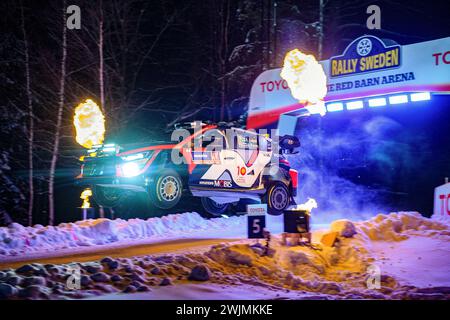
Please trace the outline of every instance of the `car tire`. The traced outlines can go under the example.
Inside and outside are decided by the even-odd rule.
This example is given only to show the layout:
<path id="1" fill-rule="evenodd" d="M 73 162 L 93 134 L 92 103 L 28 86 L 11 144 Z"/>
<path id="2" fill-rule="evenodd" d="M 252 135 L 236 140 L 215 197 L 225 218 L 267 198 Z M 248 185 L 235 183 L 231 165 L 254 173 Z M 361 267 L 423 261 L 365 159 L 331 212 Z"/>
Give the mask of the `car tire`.
<path id="1" fill-rule="evenodd" d="M 160 209 L 164 209 L 165 210 L 173 208 L 178 204 L 182 196 L 183 190 L 183 185 L 182 180 L 180 176 L 175 170 L 171 169 L 165 169 L 153 177 L 152 182 L 148 188 L 149 197 L 152 205 Z"/>
<path id="2" fill-rule="evenodd" d="M 283 214 L 284 210 L 289 206 L 290 202 L 290 196 L 289 191 L 285 184 L 281 182 L 273 182 L 268 188 L 266 193 L 263 198 L 263 203 L 267 203 L 268 213 L 272 215 L 279 215 Z"/>
<path id="3" fill-rule="evenodd" d="M 110 216 L 110 218 L 119 218 L 127 220 L 131 218 L 143 218 L 143 215 L 146 210 L 146 193 L 142 192 L 137 193 L 118 189 L 114 189 L 106 187 L 96 186 L 93 189 L 93 197 L 96 204 L 106 209 Z"/>
<path id="4" fill-rule="evenodd" d="M 94 185 L 92 189 L 93 191 L 93 198 L 96 203 L 100 206 L 108 208 L 112 208 L 117 206 L 121 204 L 126 196 L 124 191 L 119 189 L 100 186 Z"/>
<path id="5" fill-rule="evenodd" d="M 204 215 L 205 217 L 210 218 L 220 217 L 227 212 L 229 205 L 229 203 L 224 204 L 220 204 L 216 202 L 210 198 L 206 197 L 202 197 L 201 200 L 202 205 L 204 210 L 206 211 L 206 215 Z"/>

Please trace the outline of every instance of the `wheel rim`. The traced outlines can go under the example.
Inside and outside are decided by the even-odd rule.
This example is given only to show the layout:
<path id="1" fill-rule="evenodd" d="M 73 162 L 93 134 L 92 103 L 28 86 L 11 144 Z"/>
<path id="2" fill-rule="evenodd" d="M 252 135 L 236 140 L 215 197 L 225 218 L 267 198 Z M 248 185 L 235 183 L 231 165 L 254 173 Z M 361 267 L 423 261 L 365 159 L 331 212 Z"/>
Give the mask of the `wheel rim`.
<path id="1" fill-rule="evenodd" d="M 178 181 L 175 177 L 171 176 L 165 176 L 161 181 L 159 187 L 159 193 L 162 199 L 166 201 L 171 201 L 175 200 L 179 196 L 180 190 L 180 185 Z"/>
<path id="2" fill-rule="evenodd" d="M 288 195 L 285 189 L 279 186 L 272 191 L 271 198 L 271 203 L 273 208 L 280 211 L 284 209 L 287 206 L 288 202 Z"/>

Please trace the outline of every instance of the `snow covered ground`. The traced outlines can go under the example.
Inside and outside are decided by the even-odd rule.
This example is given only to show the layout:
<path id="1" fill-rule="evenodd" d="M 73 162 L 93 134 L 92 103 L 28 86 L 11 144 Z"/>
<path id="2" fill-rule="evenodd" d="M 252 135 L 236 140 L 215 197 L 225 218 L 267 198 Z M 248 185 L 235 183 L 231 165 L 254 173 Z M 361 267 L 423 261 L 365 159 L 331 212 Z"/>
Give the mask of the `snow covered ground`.
<path id="1" fill-rule="evenodd" d="M 67 252 L 74 253 L 89 252 L 93 246 L 96 251 L 100 246 L 107 247 L 118 247 L 130 245 L 159 242 L 169 239 L 198 238 L 205 238 L 218 236 L 223 238 L 241 236 L 245 233 L 245 217 L 235 217 L 206 220 L 196 213 L 171 214 L 160 218 L 151 218 L 147 220 L 136 219 L 124 220 L 118 219 L 114 220 L 100 219 L 81 221 L 74 223 L 64 223 L 57 226 L 45 226 L 37 225 L 33 227 L 25 227 L 15 223 L 8 227 L 0 227 L 0 261 L 13 261 L 13 257 L 35 257 L 52 256 Z"/>
<path id="2" fill-rule="evenodd" d="M 17 226 L 2 229 L 0 239 L 4 260 L 15 258 L 14 254 L 26 254 L 27 248 L 36 254 L 43 254 L 55 247 L 61 250 L 101 247 L 119 243 L 165 239 L 169 237 L 184 237 L 220 235 L 241 238 L 239 242 L 226 242 L 194 249 L 185 248 L 176 252 L 134 256 L 126 258 L 108 257 L 98 261 L 82 262 L 67 264 L 29 264 L 17 269 L 8 269 L 0 272 L 0 297 L 11 299 L 23 298 L 34 299 L 63 299 L 67 298 L 108 299 L 323 299 L 450 299 L 450 225 L 421 217 L 419 213 L 393 213 L 388 215 L 380 215 L 363 222 L 338 221 L 331 224 L 330 230 L 338 233 L 338 241 L 334 247 L 320 246 L 320 237 L 329 230 L 316 230 L 312 236 L 317 249 L 303 246 L 290 247 L 280 246 L 280 238 L 275 229 L 281 232 L 279 220 L 272 224 L 273 236 L 270 243 L 270 250 L 266 251 L 263 243 L 245 239 L 245 217 L 204 220 L 195 214 L 184 214 L 147 220 L 118 221 L 99 220 L 49 227 L 22 228 Z M 75 266 L 82 274 L 80 290 L 67 290 L 66 285 L 69 273 Z M 370 272 L 375 266 L 379 271 L 380 287 L 369 288 L 367 284 Z M 35 242 L 17 241 L 17 235 L 32 237 Z M 16 241 L 13 245 L 8 241 L 1 240 L 9 237 Z M 52 245 L 59 240 L 58 246 Z"/>
<path id="3" fill-rule="evenodd" d="M 173 214 L 159 218 L 122 220 L 94 219 L 72 223 L 64 223 L 57 226 L 45 226 L 37 225 L 33 227 L 25 227 L 15 223 L 8 227 L 0 227 L 0 264 L 5 263 L 64 256 L 69 255 L 92 253 L 100 251 L 119 249 L 132 246 L 146 245 L 170 241 L 186 239 L 230 239 L 245 238 L 247 231 L 247 216 L 239 216 L 210 219 L 204 219 L 199 214 L 193 213 Z M 283 216 L 267 216 L 267 222 L 268 230 L 273 233 L 279 233 L 283 231 Z M 328 225 L 313 225 L 313 229 L 323 228 Z"/>

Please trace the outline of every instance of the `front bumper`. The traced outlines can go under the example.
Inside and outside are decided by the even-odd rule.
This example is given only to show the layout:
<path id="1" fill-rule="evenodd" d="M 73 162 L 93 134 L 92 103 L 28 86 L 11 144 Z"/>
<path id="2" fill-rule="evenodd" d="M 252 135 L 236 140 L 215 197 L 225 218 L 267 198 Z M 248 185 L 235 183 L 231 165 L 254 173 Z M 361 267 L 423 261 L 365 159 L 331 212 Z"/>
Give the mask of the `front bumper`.
<path id="1" fill-rule="evenodd" d="M 140 177 L 127 178 L 109 177 L 102 177 L 82 177 L 76 178 L 75 183 L 76 186 L 85 187 L 89 187 L 98 186 L 106 188 L 113 188 L 118 189 L 135 192 L 146 192 L 147 183 L 144 178 Z"/>
<path id="2" fill-rule="evenodd" d="M 118 182 L 116 177 L 79 177 L 75 178 L 75 185 L 78 186 L 84 186 L 86 187 L 101 184 L 117 184 Z"/>

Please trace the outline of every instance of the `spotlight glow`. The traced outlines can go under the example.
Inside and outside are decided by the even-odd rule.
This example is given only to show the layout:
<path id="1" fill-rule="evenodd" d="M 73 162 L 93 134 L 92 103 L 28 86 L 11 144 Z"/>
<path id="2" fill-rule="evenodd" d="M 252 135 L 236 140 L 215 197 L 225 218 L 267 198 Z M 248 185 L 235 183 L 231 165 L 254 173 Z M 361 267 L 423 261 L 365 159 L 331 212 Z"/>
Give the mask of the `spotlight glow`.
<path id="1" fill-rule="evenodd" d="M 344 108 L 343 103 L 337 102 L 333 103 L 327 104 L 327 111 L 330 112 L 342 111 Z"/>
<path id="2" fill-rule="evenodd" d="M 430 100 L 431 98 L 431 96 L 429 92 L 421 92 L 419 93 L 414 93 L 410 95 L 411 101 L 415 102 L 419 101 L 423 101 Z"/>
<path id="3" fill-rule="evenodd" d="M 392 104 L 400 104 L 407 103 L 408 101 L 408 96 L 406 95 L 397 95 L 393 96 L 390 96 L 389 99 L 389 103 Z"/>
<path id="4" fill-rule="evenodd" d="M 373 98 L 375 99 L 371 99 L 368 101 L 369 107 L 376 107 L 385 106 L 386 104 L 386 98 Z"/>
<path id="5" fill-rule="evenodd" d="M 355 101 L 347 102 L 346 105 L 347 110 L 351 110 L 362 109 L 364 107 L 363 102 L 364 101 L 357 100 L 359 101 Z"/>

